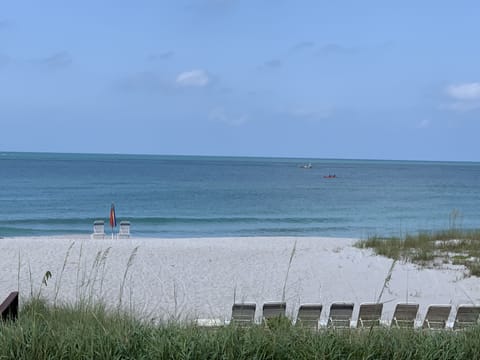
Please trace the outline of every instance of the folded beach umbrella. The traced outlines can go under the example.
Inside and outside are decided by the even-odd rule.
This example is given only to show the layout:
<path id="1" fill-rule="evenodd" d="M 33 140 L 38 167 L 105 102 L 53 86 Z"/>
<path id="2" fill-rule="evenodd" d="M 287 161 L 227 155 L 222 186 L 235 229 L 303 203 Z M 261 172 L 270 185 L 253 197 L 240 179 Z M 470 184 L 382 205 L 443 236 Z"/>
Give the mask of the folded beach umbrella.
<path id="1" fill-rule="evenodd" d="M 116 226 L 117 225 L 116 221 L 115 208 L 114 204 L 112 202 L 110 213 L 110 225 L 112 229 L 112 239 L 113 237 L 113 230 Z"/>

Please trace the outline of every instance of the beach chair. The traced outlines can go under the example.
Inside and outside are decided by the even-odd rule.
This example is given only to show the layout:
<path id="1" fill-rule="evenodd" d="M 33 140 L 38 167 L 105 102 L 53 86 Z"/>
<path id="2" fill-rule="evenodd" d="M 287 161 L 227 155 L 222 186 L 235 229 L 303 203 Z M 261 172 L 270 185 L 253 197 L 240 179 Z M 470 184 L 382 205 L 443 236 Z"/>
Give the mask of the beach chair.
<path id="1" fill-rule="evenodd" d="M 254 324 L 256 305 L 255 303 L 235 303 L 232 307 L 232 311 L 231 324 L 238 326 L 250 326 Z"/>
<path id="2" fill-rule="evenodd" d="M 8 296 L 0 305 L 0 319 L 1 321 L 5 321 L 9 320 L 14 321 L 18 318 L 18 304 L 19 294 L 16 290 L 15 292 L 11 292 Z"/>
<path id="3" fill-rule="evenodd" d="M 362 328 L 369 328 L 381 325 L 380 324 L 380 320 L 383 308 L 383 303 L 361 303 L 360 306 L 357 324 L 357 327 Z"/>
<path id="4" fill-rule="evenodd" d="M 454 330 L 461 330 L 473 326 L 477 325 L 479 322 L 480 306 L 466 305 L 459 305 L 453 327 Z"/>
<path id="5" fill-rule="evenodd" d="M 299 308 L 295 325 L 300 326 L 314 330 L 318 330 L 319 322 L 323 306 L 320 304 L 302 304 Z"/>
<path id="6" fill-rule="evenodd" d="M 271 320 L 280 318 L 285 317 L 286 309 L 286 303 L 284 302 L 267 302 L 269 303 L 264 303 L 263 308 L 262 318 L 264 325 L 265 323 L 268 327 L 268 322 L 272 321 Z"/>
<path id="7" fill-rule="evenodd" d="M 352 317 L 354 307 L 353 303 L 336 302 L 331 304 L 329 316 L 327 326 L 333 328 L 349 328 Z"/>
<path id="8" fill-rule="evenodd" d="M 396 305 L 391 323 L 391 327 L 404 328 L 414 328 L 415 322 L 419 308 L 419 304 L 412 304 L 400 303 Z"/>
<path id="9" fill-rule="evenodd" d="M 104 225 L 104 221 L 102 220 L 95 220 L 93 226 L 93 233 L 91 234 L 91 238 L 94 239 L 104 239 L 105 237 Z"/>
<path id="10" fill-rule="evenodd" d="M 427 310 L 427 313 L 424 320 L 423 325 L 423 329 L 429 329 L 436 330 L 445 329 L 446 325 L 451 309 L 451 305 L 430 305 Z"/>
<path id="11" fill-rule="evenodd" d="M 120 224 L 118 236 L 118 238 L 130 238 L 130 222 L 128 221 L 121 221 Z"/>
<path id="12" fill-rule="evenodd" d="M 224 326 L 225 322 L 221 319 L 217 318 L 199 318 L 195 320 L 195 326 L 207 329 L 215 330 L 220 328 Z"/>

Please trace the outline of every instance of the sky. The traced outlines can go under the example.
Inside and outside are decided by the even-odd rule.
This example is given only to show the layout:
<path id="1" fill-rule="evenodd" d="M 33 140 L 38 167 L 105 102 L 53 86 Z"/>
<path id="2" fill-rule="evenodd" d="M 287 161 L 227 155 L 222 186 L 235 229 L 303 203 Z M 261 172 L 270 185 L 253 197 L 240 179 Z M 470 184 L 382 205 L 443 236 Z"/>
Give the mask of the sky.
<path id="1" fill-rule="evenodd" d="M 77 1 L 17 1 L 0 2 L 0 151 L 154 154 L 423 160 L 480 161 L 480 148 L 477 144 L 480 130 L 480 1 L 367 1 L 273 0 Z"/>

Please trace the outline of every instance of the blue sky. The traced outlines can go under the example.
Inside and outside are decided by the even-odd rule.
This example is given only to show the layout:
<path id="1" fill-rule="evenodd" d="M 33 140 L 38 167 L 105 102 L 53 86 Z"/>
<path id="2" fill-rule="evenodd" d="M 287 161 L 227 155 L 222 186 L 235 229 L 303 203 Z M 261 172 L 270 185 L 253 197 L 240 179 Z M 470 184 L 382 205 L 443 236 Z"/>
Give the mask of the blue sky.
<path id="1" fill-rule="evenodd" d="M 480 161 L 477 142 L 480 132 L 480 3 L 475 1 L 405 1 L 393 3 L 384 1 L 196 0 L 159 1 L 26 1 L 18 0 L 0 4 L 0 151 L 24 151 L 252 156 Z"/>

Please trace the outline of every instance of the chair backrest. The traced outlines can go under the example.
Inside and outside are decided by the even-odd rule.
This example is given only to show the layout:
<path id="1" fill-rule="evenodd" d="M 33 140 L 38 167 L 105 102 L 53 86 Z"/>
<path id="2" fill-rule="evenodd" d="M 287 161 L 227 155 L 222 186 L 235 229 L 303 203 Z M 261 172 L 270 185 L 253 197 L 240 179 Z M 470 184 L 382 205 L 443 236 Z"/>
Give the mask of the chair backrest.
<path id="1" fill-rule="evenodd" d="M 450 313 L 451 305 L 429 305 L 423 324 L 423 329 L 444 329 Z"/>
<path id="2" fill-rule="evenodd" d="M 368 328 L 374 326 L 380 326 L 380 320 L 383 308 L 383 303 L 364 303 L 360 305 L 358 318 L 357 327 Z"/>
<path id="3" fill-rule="evenodd" d="M 96 220 L 95 222 L 94 220 L 93 228 L 94 234 L 104 234 L 104 221 L 102 220 Z"/>
<path id="4" fill-rule="evenodd" d="M 10 320 L 15 321 L 18 317 L 18 301 L 19 295 L 18 291 L 14 291 L 16 292 L 11 292 L 8 296 L 0 305 L 0 320 L 5 321 Z"/>
<path id="5" fill-rule="evenodd" d="M 232 305 L 232 314 L 231 323 L 235 325 L 242 326 L 246 326 L 253 325 L 255 316 L 256 304 L 254 303 L 237 303 Z"/>
<path id="6" fill-rule="evenodd" d="M 121 237 L 129 237 L 130 235 L 130 222 L 128 221 L 121 221 L 118 235 Z"/>
<path id="7" fill-rule="evenodd" d="M 104 225 L 104 221 L 102 220 L 95 220 L 93 226 L 93 234 L 91 234 L 91 238 L 93 239 L 97 239 L 98 238 L 103 239 L 105 236 Z"/>
<path id="8" fill-rule="evenodd" d="M 353 303 L 336 302 L 331 304 L 330 308 L 330 312 L 328 321 L 327 326 L 337 328 L 349 328 L 352 317 L 354 307 Z"/>
<path id="9" fill-rule="evenodd" d="M 270 302 L 268 303 L 264 303 L 262 316 L 263 320 L 269 320 L 273 318 L 284 317 L 285 317 L 286 309 L 286 303 L 284 302 Z"/>
<path id="10" fill-rule="evenodd" d="M 454 331 L 455 330 L 463 329 L 468 327 L 477 325 L 479 320 L 480 310 L 480 306 L 468 305 L 459 305 L 453 327 Z"/>
<path id="11" fill-rule="evenodd" d="M 396 305 L 391 323 L 391 326 L 402 328 L 413 328 L 415 323 L 419 307 L 419 304 L 414 304 L 400 303 Z"/>
<path id="12" fill-rule="evenodd" d="M 310 328 L 314 330 L 317 330 L 323 306 L 320 304 L 304 304 L 299 307 L 297 318 L 296 325 Z"/>

